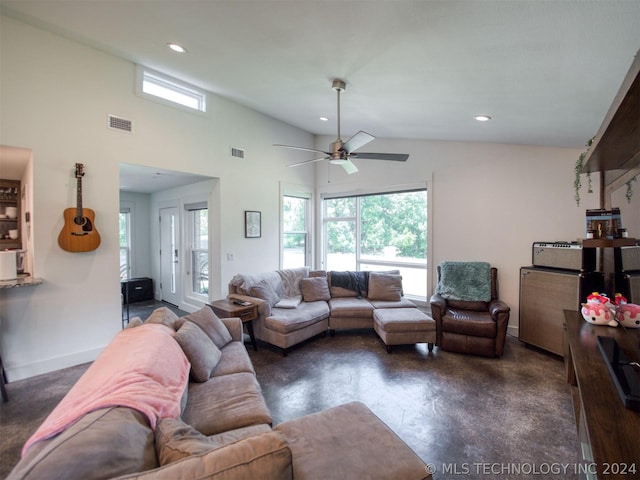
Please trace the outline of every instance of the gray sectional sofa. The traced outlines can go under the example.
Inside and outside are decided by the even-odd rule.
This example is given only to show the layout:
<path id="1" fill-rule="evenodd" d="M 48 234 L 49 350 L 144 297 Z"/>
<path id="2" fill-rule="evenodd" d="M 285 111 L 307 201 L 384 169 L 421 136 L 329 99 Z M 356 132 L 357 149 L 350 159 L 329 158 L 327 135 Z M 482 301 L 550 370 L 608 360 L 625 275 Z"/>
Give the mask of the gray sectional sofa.
<path id="1" fill-rule="evenodd" d="M 182 479 L 269 480 L 312 479 L 431 479 L 428 467 L 407 445 L 362 403 L 352 402 L 274 426 L 248 353 L 242 342 L 242 325 L 240 319 L 219 319 L 207 306 L 198 312 L 179 319 L 166 308 L 156 310 L 145 322 L 135 318 L 105 349 L 34 435 L 60 415 L 68 417 L 68 406 L 75 408 L 87 399 L 95 407 L 80 415 L 54 435 L 28 443 L 21 459 L 9 476 L 9 480 L 45 479 L 49 480 L 154 479 L 178 480 Z M 154 381 L 155 395 L 166 397 L 175 414 L 149 418 L 145 404 L 132 409 L 126 396 L 139 397 L 150 379 Z M 122 402 L 99 401 L 100 391 L 114 391 L 113 384 Z M 165 369 L 172 371 L 181 367 L 185 374 L 161 375 Z M 164 343 L 155 346 L 156 336 L 161 336 Z M 131 373 L 146 373 L 140 379 Z M 88 391 L 86 385 L 93 385 L 96 390 Z M 153 394 L 148 403 L 157 403 Z M 130 357 L 128 350 L 138 352 Z"/>
<path id="2" fill-rule="evenodd" d="M 289 348 L 303 341 L 328 331 L 333 335 L 338 330 L 374 328 L 375 310 L 417 308 L 415 304 L 403 296 L 402 278 L 397 270 L 378 272 L 356 272 L 314 271 L 306 268 L 286 269 L 251 275 L 236 274 L 229 283 L 228 299 L 249 301 L 258 305 L 259 318 L 253 321 L 253 327 L 256 338 L 282 349 L 285 356 Z M 435 337 L 435 331 L 428 347 L 432 348 Z"/>

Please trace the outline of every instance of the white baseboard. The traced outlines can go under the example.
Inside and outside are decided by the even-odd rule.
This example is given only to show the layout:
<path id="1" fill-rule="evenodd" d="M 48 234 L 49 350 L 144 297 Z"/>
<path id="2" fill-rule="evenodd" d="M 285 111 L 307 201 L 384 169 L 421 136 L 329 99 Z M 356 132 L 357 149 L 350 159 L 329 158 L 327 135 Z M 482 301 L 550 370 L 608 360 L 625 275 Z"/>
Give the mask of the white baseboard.
<path id="1" fill-rule="evenodd" d="M 63 356 L 40 361 L 24 365 L 12 367 L 5 367 L 8 382 L 21 380 L 38 375 L 52 372 L 58 370 L 94 361 L 105 347 L 94 349 L 78 352 Z"/>

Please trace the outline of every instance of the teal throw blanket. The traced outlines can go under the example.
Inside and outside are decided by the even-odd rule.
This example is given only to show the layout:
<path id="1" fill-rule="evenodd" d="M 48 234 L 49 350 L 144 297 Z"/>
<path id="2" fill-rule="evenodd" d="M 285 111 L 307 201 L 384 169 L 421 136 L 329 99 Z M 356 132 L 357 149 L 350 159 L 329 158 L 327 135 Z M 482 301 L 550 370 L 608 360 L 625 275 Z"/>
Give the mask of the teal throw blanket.
<path id="1" fill-rule="evenodd" d="M 485 262 L 449 262 L 445 261 L 440 264 L 440 280 L 436 288 L 436 292 L 446 299 L 466 301 L 483 301 L 487 302 L 491 300 L 491 287 L 490 264 Z"/>

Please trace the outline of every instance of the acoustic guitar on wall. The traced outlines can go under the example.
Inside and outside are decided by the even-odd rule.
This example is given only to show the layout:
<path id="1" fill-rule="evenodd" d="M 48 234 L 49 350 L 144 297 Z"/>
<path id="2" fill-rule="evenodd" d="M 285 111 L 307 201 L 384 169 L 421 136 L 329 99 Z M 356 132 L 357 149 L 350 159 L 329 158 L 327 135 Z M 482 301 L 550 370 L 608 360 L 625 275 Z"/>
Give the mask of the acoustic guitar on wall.
<path id="1" fill-rule="evenodd" d="M 84 175 L 84 165 L 76 162 L 75 167 L 75 176 L 77 180 L 77 204 L 75 208 L 68 208 L 64 210 L 64 225 L 58 237 L 58 243 L 63 250 L 71 252 L 86 252 L 96 250 L 101 242 L 100 236 L 95 226 L 95 211 L 82 207 L 82 178 Z"/>

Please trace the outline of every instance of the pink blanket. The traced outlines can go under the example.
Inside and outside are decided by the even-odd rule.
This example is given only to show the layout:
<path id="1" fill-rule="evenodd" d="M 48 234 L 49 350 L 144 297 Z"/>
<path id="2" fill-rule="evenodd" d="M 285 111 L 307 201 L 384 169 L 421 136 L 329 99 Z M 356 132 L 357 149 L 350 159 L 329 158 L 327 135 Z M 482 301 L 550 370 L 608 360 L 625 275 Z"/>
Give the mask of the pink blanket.
<path id="1" fill-rule="evenodd" d="M 63 431 L 87 413 L 103 408 L 115 406 L 125 406 L 140 411 L 148 417 L 151 427 L 155 428 L 157 418 L 170 417 L 177 418 L 180 414 L 180 402 L 188 380 L 190 365 L 180 346 L 173 338 L 175 331 L 161 324 L 145 324 L 140 326 L 119 332 L 32 436 L 23 446 L 22 455 L 37 441 L 49 438 Z"/>

